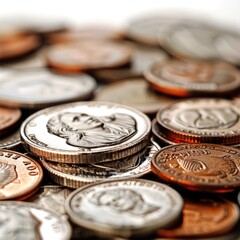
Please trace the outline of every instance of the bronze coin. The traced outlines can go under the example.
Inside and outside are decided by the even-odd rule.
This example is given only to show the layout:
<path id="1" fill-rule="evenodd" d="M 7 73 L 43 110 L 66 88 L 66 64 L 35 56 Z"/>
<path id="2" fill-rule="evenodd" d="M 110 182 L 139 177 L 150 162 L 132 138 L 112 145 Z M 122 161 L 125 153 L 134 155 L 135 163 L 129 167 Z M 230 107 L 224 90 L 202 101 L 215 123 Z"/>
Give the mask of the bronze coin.
<path id="1" fill-rule="evenodd" d="M 169 182 L 190 190 L 208 192 L 226 192 L 231 191 L 240 187 L 240 150 L 232 147 L 214 144 L 181 144 L 174 146 L 169 146 L 165 147 L 153 156 L 151 166 L 152 171 L 159 177 Z"/>
<path id="2" fill-rule="evenodd" d="M 216 143 L 229 145 L 240 144 L 240 106 L 236 103 L 232 101 L 222 99 L 208 98 L 199 99 L 197 98 L 183 101 L 169 105 L 158 112 L 156 116 L 160 129 L 167 137 L 169 139 L 175 142 L 208 143 Z"/>
<path id="3" fill-rule="evenodd" d="M 189 60 L 185 61 L 179 60 L 174 59 L 163 62 L 156 62 L 145 72 L 145 76 L 150 85 L 156 90 L 164 93 L 170 95 L 183 97 L 194 96 L 231 96 L 240 92 L 240 74 L 238 70 L 230 65 L 219 62 L 209 62 Z"/>
<path id="4" fill-rule="evenodd" d="M 171 238 L 190 238 L 192 239 L 198 237 L 215 237 L 220 236 L 231 231 L 238 222 L 239 218 L 239 208 L 233 203 L 224 199 L 215 197 L 210 198 L 204 197 L 192 197 L 190 198 L 184 198 L 183 216 L 183 220 L 180 226 L 172 229 L 159 229 L 157 232 L 157 236 Z"/>
<path id="5" fill-rule="evenodd" d="M 0 107 L 0 137 L 3 133 L 4 134 L 13 128 L 17 123 L 20 119 L 21 115 L 21 111 L 18 109 L 14 109 L 10 108 Z"/>
<path id="6" fill-rule="evenodd" d="M 41 181 L 43 177 L 43 172 L 41 166 L 35 161 L 31 158 L 17 152 L 6 150 L 0 150 L 0 192 L 0 200 L 13 199 L 20 199 L 22 200 L 30 196 L 38 188 Z"/>

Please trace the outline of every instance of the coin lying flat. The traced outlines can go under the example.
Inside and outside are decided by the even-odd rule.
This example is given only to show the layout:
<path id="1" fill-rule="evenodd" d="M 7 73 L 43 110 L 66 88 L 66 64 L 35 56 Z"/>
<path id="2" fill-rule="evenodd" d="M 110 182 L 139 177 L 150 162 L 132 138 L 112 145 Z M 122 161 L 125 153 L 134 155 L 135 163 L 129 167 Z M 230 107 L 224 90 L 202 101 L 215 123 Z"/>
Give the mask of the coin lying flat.
<path id="1" fill-rule="evenodd" d="M 166 146 L 153 156 L 151 166 L 152 171 L 161 178 L 169 182 L 194 191 L 213 192 L 226 192 L 231 191 L 240 187 L 240 150 L 232 147 L 214 144 L 181 144 L 174 146 Z"/>
<path id="2" fill-rule="evenodd" d="M 25 144 L 26 149 L 44 159 L 58 162 L 73 163 L 94 163 L 115 160 L 129 156 L 139 151 L 147 145 L 149 140 L 151 125 L 149 118 L 144 114 L 132 108 L 122 105 L 105 102 L 96 102 L 80 102 L 56 106 L 42 110 L 32 115 L 24 121 L 21 127 L 21 136 Z"/>
<path id="3" fill-rule="evenodd" d="M 156 116 L 160 129 L 167 137 L 169 139 L 176 142 L 180 141 L 185 142 L 199 143 L 201 142 L 205 143 L 207 142 L 224 144 L 229 145 L 240 144 L 240 107 L 232 101 L 222 99 L 206 98 L 202 99 L 192 99 L 172 104 L 160 110 Z"/>
<path id="4" fill-rule="evenodd" d="M 0 179 L 1 177 L 0 184 L 0 200 L 13 199 L 23 199 L 27 196 L 28 197 L 34 190 L 38 188 L 43 176 L 42 168 L 37 162 L 30 158 L 24 155 L 17 152 L 6 150 L 0 149 Z"/>
<path id="5" fill-rule="evenodd" d="M 232 96 L 237 94 L 240 90 L 240 74 L 238 70 L 230 65 L 218 62 L 204 62 L 189 60 L 185 61 L 177 60 L 169 60 L 164 62 L 155 62 L 145 73 L 145 77 L 151 86 L 156 90 L 164 93 L 169 95 L 186 97 L 189 96 L 224 96 Z"/>
<path id="6" fill-rule="evenodd" d="M 75 190 L 67 199 L 65 207 L 68 214 L 73 222 L 83 227 L 94 231 L 97 233 L 120 237 L 128 237 L 152 233 L 156 228 L 168 226 L 178 219 L 181 213 L 183 201 L 180 195 L 173 189 L 166 185 L 151 181 L 137 179 L 135 180 L 129 180 L 115 181 L 93 184 L 92 185 Z"/>
<path id="7" fill-rule="evenodd" d="M 24 202 L 8 201 L 1 201 L 0 208 L 0 217 L 1 221 L 0 234 L 0 239 L 40 239 L 44 240 L 51 239 L 68 240 L 71 236 L 71 228 L 69 224 L 65 218 L 53 212 L 44 209 L 34 204 Z"/>
<path id="8" fill-rule="evenodd" d="M 12 73 L 2 78 L 0 82 L 0 103 L 3 105 L 13 107 L 18 107 L 30 109 L 37 109 L 58 104 L 61 103 L 79 100 L 84 100 L 91 96 L 96 87 L 96 83 L 94 79 L 87 75 L 83 74 L 76 76 L 71 76 L 54 74 L 47 70 L 43 69 L 37 69 L 33 70 L 12 71 Z"/>
<path id="9" fill-rule="evenodd" d="M 20 133 L 18 129 L 17 131 L 10 133 L 9 134 L 5 136 L 0 138 L 0 149 L 4 149 L 17 150 L 21 147 L 21 144 Z"/>

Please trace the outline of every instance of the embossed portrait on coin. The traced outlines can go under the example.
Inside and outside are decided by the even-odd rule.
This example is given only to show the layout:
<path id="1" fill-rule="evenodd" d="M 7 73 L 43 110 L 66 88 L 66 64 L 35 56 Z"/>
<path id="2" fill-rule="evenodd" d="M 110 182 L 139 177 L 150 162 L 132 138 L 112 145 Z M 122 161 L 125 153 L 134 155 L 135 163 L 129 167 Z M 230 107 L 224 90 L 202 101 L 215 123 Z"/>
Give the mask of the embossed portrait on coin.
<path id="1" fill-rule="evenodd" d="M 113 189 L 115 190 L 102 191 L 95 193 L 89 201 L 93 204 L 99 206 L 105 206 L 109 208 L 114 211 L 116 211 L 120 213 L 126 213 L 130 214 L 134 216 L 141 216 L 149 214 L 159 209 L 159 207 L 154 206 L 146 202 L 140 194 L 134 191 L 126 189 Z"/>
<path id="2" fill-rule="evenodd" d="M 62 138 L 66 139 L 67 144 L 78 147 L 89 148 L 108 146 L 117 144 L 127 139 L 136 133 L 136 122 L 133 117 L 126 114 L 117 113 L 107 116 L 96 116 L 83 113 L 76 113 L 66 112 L 53 117 L 48 121 L 47 126 L 48 132 Z"/>
<path id="3" fill-rule="evenodd" d="M 239 119 L 239 115 L 232 109 L 224 109 L 226 108 L 218 109 L 206 109 L 202 108 L 200 109 L 190 109 L 184 110 L 177 114 L 175 118 L 176 122 L 186 127 L 188 127 L 196 129 L 225 129 L 229 128 L 235 124 Z"/>
<path id="4" fill-rule="evenodd" d="M 14 165 L 2 162 L 0 162 L 0 188 L 2 188 L 13 181 L 17 178 L 16 166 Z"/>

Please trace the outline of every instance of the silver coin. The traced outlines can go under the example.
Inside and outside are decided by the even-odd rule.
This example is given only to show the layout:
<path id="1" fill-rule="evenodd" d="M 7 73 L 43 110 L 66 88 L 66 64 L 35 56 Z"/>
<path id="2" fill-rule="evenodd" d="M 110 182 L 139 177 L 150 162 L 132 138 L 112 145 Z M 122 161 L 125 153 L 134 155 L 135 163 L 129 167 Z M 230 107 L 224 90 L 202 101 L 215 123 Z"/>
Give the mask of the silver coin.
<path id="1" fill-rule="evenodd" d="M 0 149 L 8 149 L 17 150 L 21 145 L 20 133 L 19 130 L 16 131 L 4 137 L 1 137 L 0 140 Z"/>
<path id="2" fill-rule="evenodd" d="M 239 190 L 238 199 L 238 203 L 240 206 L 240 192 Z"/>
<path id="3" fill-rule="evenodd" d="M 24 121 L 21 127 L 21 137 L 25 143 L 25 147 L 31 152 L 39 156 L 43 159 L 60 162 L 71 163 L 94 163 L 115 160 L 129 156 L 139 151 L 147 145 L 150 135 L 151 123 L 148 117 L 144 114 L 132 108 L 123 105 L 104 102 L 96 102 L 82 102 L 60 105 L 55 107 L 47 108 L 32 115 Z"/>
<path id="4" fill-rule="evenodd" d="M 70 239 L 71 235 L 71 228 L 66 218 L 53 212 L 46 210 L 41 208 L 36 205 L 24 202 L 6 201 L 1 201 L 0 208 L 0 217 L 1 221 L 0 230 L 0 240 L 13 239 L 22 239 L 27 240 L 40 239 L 44 240 L 51 239 L 65 240 Z"/>
<path id="5" fill-rule="evenodd" d="M 80 188 L 71 193 L 67 199 L 66 204 L 66 210 L 73 222 L 85 228 L 90 229 L 100 234 L 104 234 L 119 237 L 129 237 L 151 233 L 155 230 L 161 227 L 166 227 L 170 225 L 180 217 L 183 205 L 183 201 L 180 195 L 173 189 L 164 184 L 146 180 L 138 179 L 130 180 L 114 181 L 95 184 L 86 187 Z"/>
<path id="6" fill-rule="evenodd" d="M 87 75 L 83 74 L 77 76 L 73 76 L 61 75 L 55 74 L 45 69 L 37 69 L 33 70 L 29 70 L 15 71 L 9 72 L 9 74 L 0 80 L 0 103 L 5 106 L 13 107 L 32 108 L 41 108 L 54 105 L 61 103 L 77 100 L 84 100 L 90 97 L 95 89 L 96 83 L 94 79 Z"/>

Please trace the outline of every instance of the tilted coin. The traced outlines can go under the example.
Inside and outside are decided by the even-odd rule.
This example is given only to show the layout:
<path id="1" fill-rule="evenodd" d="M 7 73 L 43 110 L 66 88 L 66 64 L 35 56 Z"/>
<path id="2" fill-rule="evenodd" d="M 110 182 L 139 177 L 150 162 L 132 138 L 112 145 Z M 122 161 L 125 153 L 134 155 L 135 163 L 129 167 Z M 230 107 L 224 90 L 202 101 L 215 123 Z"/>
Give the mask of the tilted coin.
<path id="1" fill-rule="evenodd" d="M 13 151 L 0 149 L 0 154 L 0 200 L 15 199 L 23 199 L 26 197 L 39 187 L 39 185 L 43 177 L 43 172 L 41 166 L 37 162 L 30 158 L 24 155 Z"/>
<path id="2" fill-rule="evenodd" d="M 159 111 L 156 116 L 160 129 L 170 140 L 178 142 L 180 141 L 196 143 L 204 142 L 217 143 L 229 145 L 240 144 L 240 107 L 232 101 L 221 99 L 209 98 L 197 99 L 197 98 L 179 102 L 177 103 L 171 104 Z"/>
<path id="3" fill-rule="evenodd" d="M 44 109 L 32 115 L 24 121 L 21 127 L 21 136 L 24 142 L 25 147 L 32 153 L 44 159 L 58 162 L 71 163 L 94 163 L 115 160 L 129 156 L 139 151 L 147 145 L 150 136 L 151 124 L 149 118 L 144 114 L 132 108 L 123 105 L 105 102 L 97 102 L 81 102 L 66 104 Z"/>
<path id="4" fill-rule="evenodd" d="M 1 79 L 0 84 L 0 103 L 3 105 L 13 107 L 18 107 L 30 109 L 37 109 L 58 104 L 61 103 L 79 100 L 84 100 L 91 96 L 96 87 L 96 83 L 94 79 L 88 75 L 82 74 L 75 76 L 61 75 L 55 74 L 45 69 L 37 69 L 33 70 L 29 70 L 13 71 L 6 76 Z"/>
<path id="5" fill-rule="evenodd" d="M 157 183 L 157 182 L 139 179 L 127 180 L 115 181 L 93 184 L 89 186 L 80 188 L 71 193 L 67 199 L 65 207 L 68 214 L 71 220 L 80 226 L 94 231 L 99 234 L 104 234 L 119 237 L 129 237 L 138 235 L 139 236 L 151 233 L 159 227 L 165 227 L 169 226 L 178 219 L 182 211 L 183 201 L 180 195 L 173 189 L 164 184 Z"/>
<path id="6" fill-rule="evenodd" d="M 0 149 L 9 149 L 16 150 L 20 148 L 21 147 L 21 143 L 20 134 L 19 130 L 12 132 L 5 136 L 0 138 Z"/>
<path id="7" fill-rule="evenodd" d="M 220 96 L 225 97 L 226 95 L 231 96 L 240 92 L 240 74 L 238 70 L 230 65 L 219 62 L 204 62 L 189 60 L 185 61 L 179 60 L 169 60 L 164 62 L 155 62 L 145 73 L 145 77 L 151 86 L 156 90 L 164 93 L 169 95 L 186 97 L 189 96 Z"/>
<path id="8" fill-rule="evenodd" d="M 240 206 L 240 192 L 239 190 L 238 197 L 238 203 Z"/>
<path id="9" fill-rule="evenodd" d="M 206 144 L 179 144 L 175 146 L 167 146 L 162 149 L 153 156 L 151 166 L 153 172 L 161 178 L 169 182 L 194 191 L 213 192 L 225 192 L 232 191 L 240 187 L 240 150 L 228 146 L 213 144 Z"/>
<path id="10" fill-rule="evenodd" d="M 123 159 L 107 162 L 85 165 L 81 165 L 63 164 L 54 162 L 46 161 L 41 161 L 44 167 L 48 173 L 50 178 L 57 183 L 61 185 L 66 186 L 73 188 L 77 188 L 88 184 L 100 181 L 112 180 L 123 179 L 127 179 L 140 177 L 151 172 L 151 159 L 154 153 L 160 149 L 159 145 L 153 141 L 146 149 L 146 150 Z"/>
<path id="11" fill-rule="evenodd" d="M 8 201 L 1 201 L 0 208 L 0 217 L 1 221 L 0 232 L 0 240 L 9 239 L 30 239 L 28 240 L 39 239 L 45 240 L 49 239 L 69 240 L 71 236 L 71 229 L 70 225 L 66 219 L 60 215 L 53 212 L 49 210 L 46 210 L 34 204 L 24 202 Z"/>

